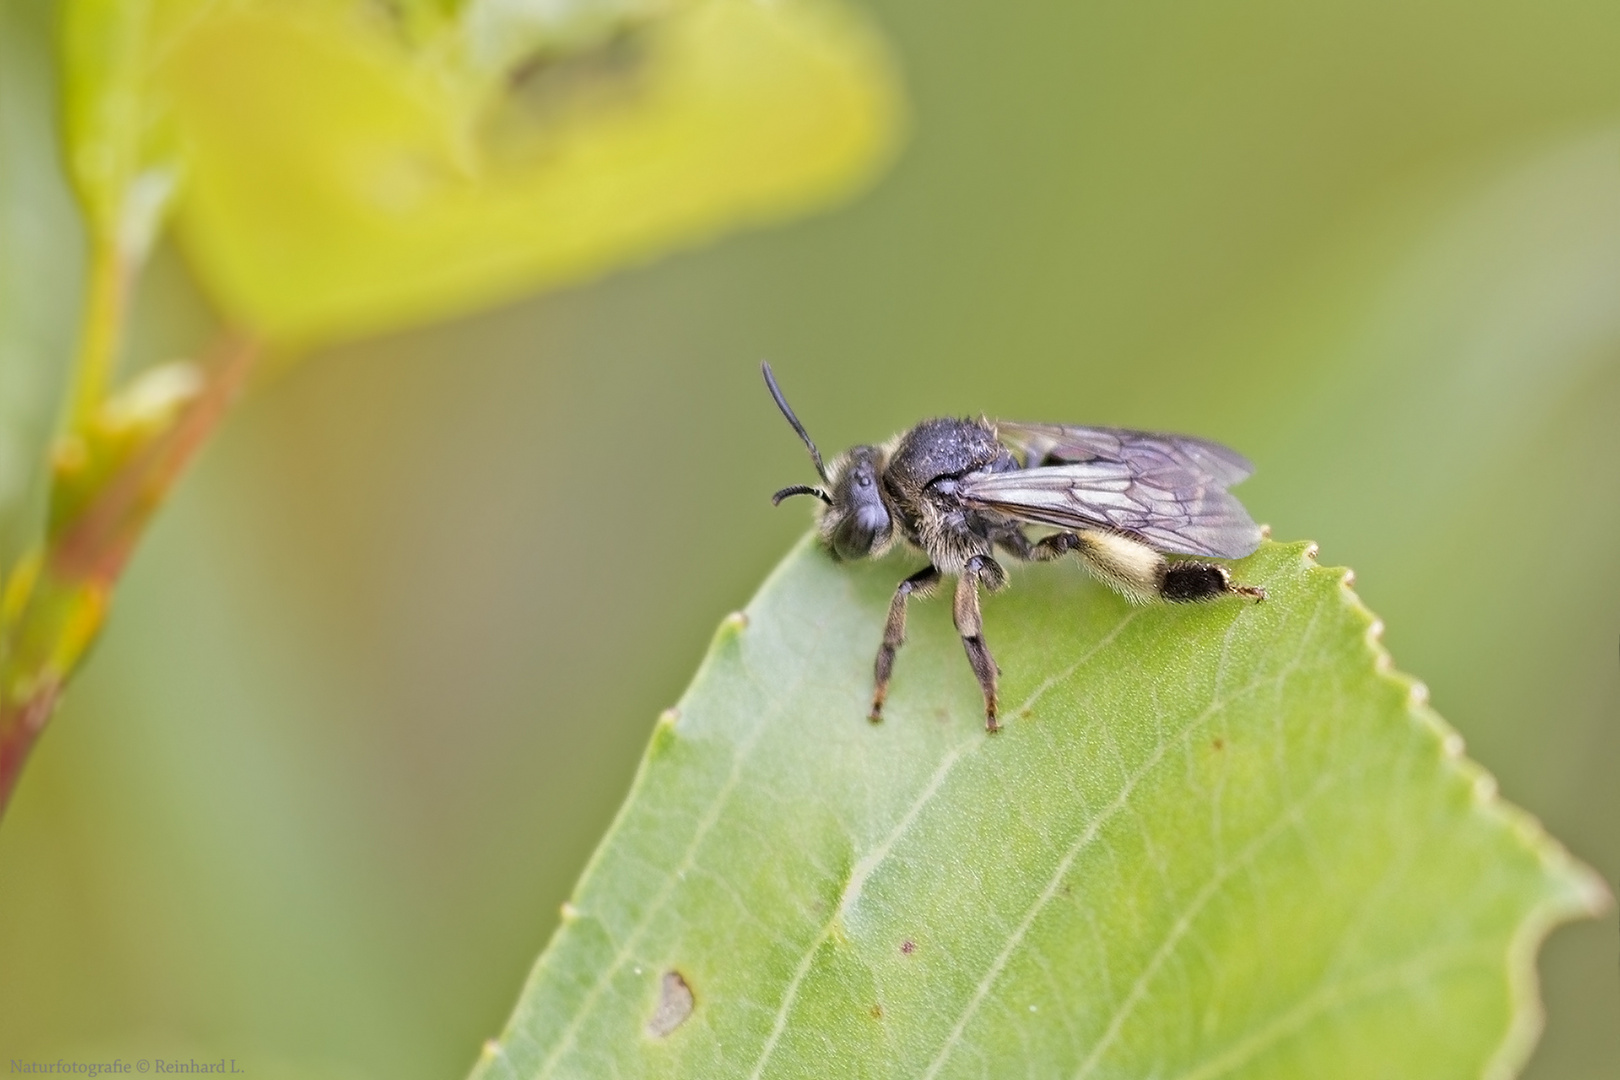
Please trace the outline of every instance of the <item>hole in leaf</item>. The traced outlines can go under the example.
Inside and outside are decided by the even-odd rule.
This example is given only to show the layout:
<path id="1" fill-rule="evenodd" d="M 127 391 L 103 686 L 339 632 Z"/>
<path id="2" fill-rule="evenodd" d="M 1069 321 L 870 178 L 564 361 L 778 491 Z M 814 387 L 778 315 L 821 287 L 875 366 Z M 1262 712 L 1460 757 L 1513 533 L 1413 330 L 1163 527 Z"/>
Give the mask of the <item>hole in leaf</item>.
<path id="1" fill-rule="evenodd" d="M 680 973 L 670 970 L 662 976 L 660 999 L 657 1007 L 645 1028 L 648 1035 L 657 1038 L 666 1037 L 688 1018 L 694 1008 L 694 994 Z"/>

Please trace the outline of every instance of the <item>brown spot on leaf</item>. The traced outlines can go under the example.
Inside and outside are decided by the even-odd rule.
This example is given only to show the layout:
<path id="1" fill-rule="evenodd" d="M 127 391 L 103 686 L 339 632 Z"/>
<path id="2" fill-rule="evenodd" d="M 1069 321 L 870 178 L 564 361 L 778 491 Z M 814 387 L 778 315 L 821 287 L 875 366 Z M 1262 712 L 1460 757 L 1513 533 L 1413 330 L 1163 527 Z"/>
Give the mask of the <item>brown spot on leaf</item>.
<path id="1" fill-rule="evenodd" d="M 680 973 L 672 970 L 662 976 L 660 1000 L 657 1007 L 645 1028 L 647 1034 L 655 1038 L 665 1038 L 688 1018 L 694 1008 L 694 994 Z"/>
<path id="2" fill-rule="evenodd" d="M 883 1011 L 880 1004 L 874 1003 L 869 1010 L 871 1017 L 875 1020 L 881 1020 L 883 1017 Z"/>
<path id="3" fill-rule="evenodd" d="M 912 954 L 916 950 L 916 945 L 914 941 L 907 939 L 900 945 L 900 950 L 903 954 L 908 955 Z"/>
<path id="4" fill-rule="evenodd" d="M 1222 750 L 1225 744 L 1222 738 L 1217 737 L 1212 740 L 1212 748 L 1217 751 Z"/>

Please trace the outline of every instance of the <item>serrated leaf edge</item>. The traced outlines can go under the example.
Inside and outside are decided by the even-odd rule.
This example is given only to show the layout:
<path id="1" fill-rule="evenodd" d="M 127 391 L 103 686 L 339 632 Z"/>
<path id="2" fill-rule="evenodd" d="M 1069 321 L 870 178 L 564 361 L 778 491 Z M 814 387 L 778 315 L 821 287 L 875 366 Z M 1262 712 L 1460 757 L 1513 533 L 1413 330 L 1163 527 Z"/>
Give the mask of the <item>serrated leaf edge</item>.
<path id="1" fill-rule="evenodd" d="M 1301 546 L 1301 560 L 1307 575 L 1337 574 L 1343 599 L 1352 615 L 1363 623 L 1363 637 L 1377 678 L 1406 692 L 1408 716 L 1434 737 L 1445 768 L 1470 785 L 1475 810 L 1491 819 L 1536 858 L 1549 878 L 1566 886 L 1535 905 L 1523 918 L 1508 943 L 1507 958 L 1510 1010 L 1509 1028 L 1482 1070 L 1482 1080 L 1511 1080 L 1520 1073 L 1545 1027 L 1545 1011 L 1540 999 L 1536 960 L 1541 945 L 1553 930 L 1567 922 L 1603 914 L 1614 901 L 1603 877 L 1572 856 L 1533 814 L 1501 798 L 1495 776 L 1481 764 L 1466 756 L 1463 735 L 1430 705 L 1427 685 L 1395 667 L 1392 655 L 1382 641 L 1384 624 L 1353 589 L 1354 573 L 1350 568 L 1317 564 L 1318 544 L 1308 541 Z"/>
<path id="2" fill-rule="evenodd" d="M 1362 639 L 1375 677 L 1403 691 L 1407 716 L 1433 738 L 1444 768 L 1469 785 L 1475 810 L 1491 819 L 1535 857 L 1550 879 L 1565 886 L 1538 903 L 1525 915 L 1509 941 L 1506 957 L 1510 1004 L 1509 1027 L 1480 1074 L 1483 1080 L 1512 1080 L 1527 1061 L 1545 1025 L 1545 1012 L 1540 1000 L 1536 958 L 1543 940 L 1560 924 L 1604 913 L 1614 903 L 1608 886 L 1597 873 L 1573 857 L 1534 815 L 1500 798 L 1496 778 L 1482 765 L 1466 756 L 1462 735 L 1429 704 L 1426 684 L 1397 668 L 1382 640 L 1384 624 L 1353 589 L 1354 573 L 1350 568 L 1318 564 L 1319 545 L 1308 540 L 1281 544 L 1267 540 L 1268 545 L 1296 547 L 1302 576 L 1337 575 L 1342 602 L 1362 626 Z M 660 748 L 678 733 L 681 712 L 678 705 L 660 713 L 623 802 L 562 906 L 563 917 L 525 979 L 523 989 L 527 989 L 549 957 L 559 936 L 579 915 L 572 899 L 604 858 L 634 804 Z M 721 656 L 746 631 L 750 621 L 745 608 L 723 618 L 680 700 L 685 701 L 708 677 Z M 803 549 L 816 543 L 814 533 L 807 533 L 786 552 L 755 592 L 749 604 L 769 593 Z M 475 1073 L 501 1054 L 519 1016 L 516 1005 L 498 1040 L 485 1041 Z"/>

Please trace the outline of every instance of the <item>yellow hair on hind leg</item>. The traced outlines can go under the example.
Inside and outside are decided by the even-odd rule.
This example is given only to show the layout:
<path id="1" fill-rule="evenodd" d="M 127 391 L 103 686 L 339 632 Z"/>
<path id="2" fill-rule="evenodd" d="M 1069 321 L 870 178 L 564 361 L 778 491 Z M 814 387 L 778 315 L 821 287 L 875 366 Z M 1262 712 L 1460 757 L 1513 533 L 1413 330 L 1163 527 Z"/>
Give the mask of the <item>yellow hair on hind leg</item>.
<path id="1" fill-rule="evenodd" d="M 1161 554 L 1139 541 L 1114 533 L 1087 530 L 1078 532 L 1079 545 L 1076 551 L 1090 572 L 1103 583 L 1134 603 L 1150 603 L 1162 598 L 1161 590 L 1167 562 Z"/>

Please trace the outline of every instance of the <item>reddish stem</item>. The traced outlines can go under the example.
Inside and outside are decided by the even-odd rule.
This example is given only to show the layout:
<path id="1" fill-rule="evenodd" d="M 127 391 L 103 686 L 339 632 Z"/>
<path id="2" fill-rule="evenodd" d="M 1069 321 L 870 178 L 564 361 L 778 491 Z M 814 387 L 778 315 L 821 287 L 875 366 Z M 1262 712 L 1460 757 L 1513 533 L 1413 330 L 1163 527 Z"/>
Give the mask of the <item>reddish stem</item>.
<path id="1" fill-rule="evenodd" d="M 52 539 L 28 599 L 0 648 L 5 659 L 4 682 L 0 687 L 0 810 L 3 814 L 27 756 L 50 718 L 64 685 L 99 628 L 106 597 L 123 570 L 146 523 L 236 399 L 257 354 L 257 342 L 245 337 L 230 337 L 217 350 L 203 390 L 164 432 L 129 458 L 72 522 Z M 50 626 L 52 619 L 60 623 L 63 610 L 81 620 L 77 626 Z"/>

